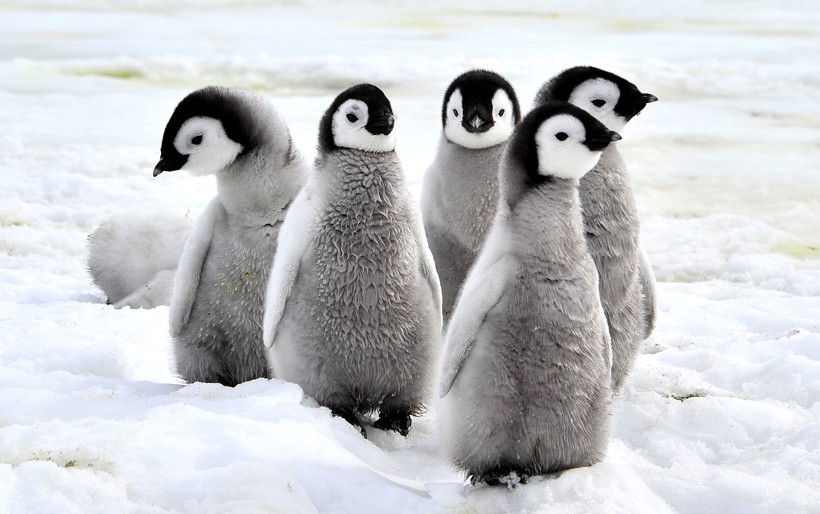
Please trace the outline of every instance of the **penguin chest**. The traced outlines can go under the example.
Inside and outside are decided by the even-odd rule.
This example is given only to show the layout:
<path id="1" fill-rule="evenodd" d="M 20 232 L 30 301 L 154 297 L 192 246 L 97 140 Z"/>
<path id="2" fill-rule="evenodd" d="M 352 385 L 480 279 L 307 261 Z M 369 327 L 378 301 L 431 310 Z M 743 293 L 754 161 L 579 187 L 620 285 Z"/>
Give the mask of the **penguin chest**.
<path id="1" fill-rule="evenodd" d="M 593 284 L 584 279 L 539 282 L 529 277 L 514 281 L 495 308 L 489 312 L 477 344 L 482 347 L 476 354 L 475 372 L 477 381 L 482 377 L 493 377 L 491 390 L 487 394 L 515 397 L 522 394 L 535 406 L 547 408 L 563 396 L 570 397 L 604 385 L 605 368 L 599 310 Z"/>
<path id="2" fill-rule="evenodd" d="M 231 328 L 241 331 L 260 329 L 264 306 L 264 297 L 276 246 L 276 237 L 255 231 L 244 234 L 215 234 L 200 281 L 216 293 L 202 298 L 204 305 L 220 313 L 221 322 L 227 330 Z"/>
<path id="3" fill-rule="evenodd" d="M 317 314 L 324 322 L 322 326 L 325 337 L 343 340 L 347 346 L 364 351 L 380 346 L 379 340 L 395 338 L 394 331 L 404 332 L 415 323 L 414 305 L 417 286 L 418 265 L 416 244 L 409 226 L 381 216 L 353 220 L 350 216 L 329 212 L 325 229 L 316 240 Z"/>

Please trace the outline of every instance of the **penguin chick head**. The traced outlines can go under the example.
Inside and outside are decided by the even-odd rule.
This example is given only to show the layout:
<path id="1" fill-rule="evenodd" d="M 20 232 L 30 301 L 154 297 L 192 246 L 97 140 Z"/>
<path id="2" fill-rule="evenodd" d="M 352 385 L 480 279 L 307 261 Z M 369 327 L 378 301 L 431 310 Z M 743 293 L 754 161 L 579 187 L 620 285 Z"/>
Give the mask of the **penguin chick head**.
<path id="1" fill-rule="evenodd" d="M 536 96 L 535 105 L 539 105 L 549 100 L 561 100 L 569 102 L 587 111 L 612 130 L 622 132 L 629 121 L 643 110 L 647 104 L 658 100 L 656 96 L 648 93 L 642 93 L 634 84 L 619 76 L 607 71 L 588 66 L 580 66 L 565 70 L 543 85 Z"/>
<path id="2" fill-rule="evenodd" d="M 260 98 L 255 98 L 252 93 L 211 86 L 192 92 L 178 104 L 166 126 L 162 141 L 160 159 L 153 172 L 154 176 L 166 171 L 185 170 L 195 175 L 215 174 L 229 166 L 240 156 L 261 145 L 282 137 L 289 145 L 290 135 L 277 113 Z"/>
<path id="3" fill-rule="evenodd" d="M 500 75 L 491 71 L 477 69 L 463 73 L 452 82 L 445 93 L 442 108 L 442 120 L 445 137 L 451 142 L 470 149 L 479 149 L 494 146 L 507 141 L 512 133 L 514 127 L 520 120 L 521 113 L 517 97 L 511 85 Z"/>
<path id="4" fill-rule="evenodd" d="M 326 153 L 338 148 L 348 148 L 372 152 L 389 152 L 395 149 L 395 136 L 394 131 L 395 117 L 389 100 L 379 88 L 370 84 L 360 84 L 351 87 L 339 94 L 325 113 L 320 123 L 319 136 L 319 151 Z"/>
<path id="5" fill-rule="evenodd" d="M 596 165 L 603 151 L 610 143 L 622 139 L 619 134 L 609 129 L 584 110 L 566 102 L 558 101 L 549 101 L 530 112 L 518 126 L 507 148 L 506 165 L 521 171 L 525 185 L 536 186 L 553 178 L 577 180 Z"/>

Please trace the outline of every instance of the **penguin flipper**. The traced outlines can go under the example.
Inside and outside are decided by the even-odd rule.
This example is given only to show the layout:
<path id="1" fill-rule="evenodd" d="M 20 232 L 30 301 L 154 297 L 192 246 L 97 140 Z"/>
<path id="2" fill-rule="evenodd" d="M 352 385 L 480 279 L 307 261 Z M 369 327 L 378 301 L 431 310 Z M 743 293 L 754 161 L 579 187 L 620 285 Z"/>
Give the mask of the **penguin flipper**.
<path id="1" fill-rule="evenodd" d="M 612 380 L 613 376 L 612 372 L 613 356 L 611 338 L 608 322 L 603 307 L 600 307 L 600 316 L 602 331 L 602 348 L 606 367 L 609 372 L 610 378 L 610 385 L 614 388 L 614 383 Z"/>
<path id="2" fill-rule="evenodd" d="M 224 209 L 218 198 L 214 198 L 196 221 L 193 231 L 186 241 L 175 276 L 170 311 L 170 335 L 176 338 L 188 321 L 195 297 L 203 265 L 209 250 L 216 222 L 219 217 L 224 213 Z"/>
<path id="3" fill-rule="evenodd" d="M 429 286 L 433 299 L 434 305 L 439 314 L 439 319 L 441 319 L 442 303 L 442 292 L 438 274 L 436 268 L 434 258 L 429 246 L 420 210 L 416 209 L 415 215 L 416 217 L 413 229 L 415 239 L 419 249 L 420 263 L 420 269 Z"/>
<path id="4" fill-rule="evenodd" d="M 479 260 L 466 281 L 450 322 L 445 343 L 445 357 L 440 386 L 440 397 L 446 396 L 454 383 L 463 364 L 469 356 L 488 312 L 499 302 L 506 288 L 507 281 L 514 264 L 512 257 L 502 255 L 488 266 Z"/>
<path id="5" fill-rule="evenodd" d="M 297 278 L 301 261 L 310 244 L 312 237 L 312 227 L 315 210 L 315 206 L 307 186 L 305 186 L 296 197 L 288 211 L 278 234 L 276 254 L 274 258 L 266 292 L 265 309 L 263 321 L 263 342 L 268 349 L 274 345 L 277 330 Z"/>
<path id="6" fill-rule="evenodd" d="M 643 339 L 648 338 L 654 330 L 656 322 L 656 305 L 657 301 L 656 297 L 655 284 L 656 280 L 650 263 L 648 257 L 643 249 L 640 249 L 641 259 L 639 263 L 639 276 L 642 294 L 644 321 L 644 326 Z"/>

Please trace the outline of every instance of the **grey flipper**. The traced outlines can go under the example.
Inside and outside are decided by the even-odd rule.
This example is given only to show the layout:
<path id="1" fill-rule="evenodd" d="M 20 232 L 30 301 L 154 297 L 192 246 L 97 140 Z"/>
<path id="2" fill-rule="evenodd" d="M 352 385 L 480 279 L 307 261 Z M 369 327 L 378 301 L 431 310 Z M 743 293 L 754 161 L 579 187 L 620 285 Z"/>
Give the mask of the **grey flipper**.
<path id="1" fill-rule="evenodd" d="M 291 206 L 279 232 L 277 252 L 273 262 L 266 293 L 265 308 L 263 320 L 263 340 L 266 347 L 271 348 L 276 342 L 277 331 L 298 275 L 300 263 L 306 249 L 311 241 L 312 226 L 315 207 L 308 184 L 299 193 Z"/>
<path id="2" fill-rule="evenodd" d="M 442 290 L 433 255 L 429 246 L 425 232 L 425 228 L 422 221 L 422 215 L 420 209 L 415 209 L 414 237 L 419 250 L 420 270 L 428 284 L 435 309 L 439 314 L 440 323 L 443 307 Z M 413 205 L 417 205 L 414 201 Z"/>
<path id="3" fill-rule="evenodd" d="M 445 341 L 445 351 L 439 389 L 439 394 L 442 398 L 448 394 L 454 383 L 464 362 L 469 356 L 487 313 L 498 301 L 505 289 L 507 279 L 514 264 L 513 258 L 503 252 L 507 245 L 503 233 L 497 230 L 487 237 L 487 247 L 476 262 L 465 283 L 449 326 Z"/>
<path id="4" fill-rule="evenodd" d="M 643 339 L 648 338 L 654 330 L 656 323 L 656 317 L 657 301 L 655 288 L 656 281 L 652 267 L 645 252 L 641 249 L 641 260 L 639 266 L 639 273 L 642 293 L 644 321 L 644 326 Z"/>
<path id="5" fill-rule="evenodd" d="M 199 284 L 202 268 L 209 250 L 217 218 L 223 215 L 224 210 L 218 198 L 214 198 L 209 204 L 195 224 L 193 232 L 189 237 L 184 248 L 176 274 L 169 319 L 170 333 L 172 337 L 178 336 L 188 321 Z"/>

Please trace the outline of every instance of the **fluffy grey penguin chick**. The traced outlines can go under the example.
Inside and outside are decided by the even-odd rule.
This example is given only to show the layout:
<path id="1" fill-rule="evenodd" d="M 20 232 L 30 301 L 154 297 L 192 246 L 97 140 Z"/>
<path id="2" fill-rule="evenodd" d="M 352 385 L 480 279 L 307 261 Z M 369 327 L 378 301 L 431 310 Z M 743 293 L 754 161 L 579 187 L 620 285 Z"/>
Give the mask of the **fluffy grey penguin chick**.
<path id="1" fill-rule="evenodd" d="M 253 93 L 216 87 L 207 87 L 190 94 L 177 106 L 166 127 L 162 142 L 161 158 L 154 171 L 154 177 L 165 171 L 185 170 L 197 175 L 216 175 L 217 195 L 202 213 L 185 245 L 175 279 L 170 314 L 170 326 L 177 372 L 188 382 L 216 382 L 230 386 L 256 378 L 271 377 L 262 340 L 262 322 L 265 292 L 279 232 L 287 209 L 306 180 L 307 164 L 294 146 L 287 125 L 267 101 Z"/>
<path id="2" fill-rule="evenodd" d="M 439 409 L 445 444 L 453 464 L 466 471 L 474 483 L 515 483 L 533 475 L 590 465 L 602 459 L 608 442 L 611 351 L 605 317 L 599 300 L 597 270 L 587 251 L 577 189 L 578 179 L 594 166 L 607 145 L 621 138 L 586 112 L 565 102 L 550 102 L 531 111 L 514 131 L 500 167 L 500 199 L 493 227 L 458 300 L 446 337 L 440 392 L 443 398 Z"/>
<path id="3" fill-rule="evenodd" d="M 379 410 L 375 428 L 395 430 L 406 436 L 411 424 L 411 416 L 422 411 L 430 395 L 432 367 L 441 339 L 441 295 L 434 263 L 427 246 L 419 212 L 406 189 L 401 165 L 395 151 L 394 117 L 390 102 L 380 89 L 367 83 L 344 90 L 333 102 L 320 121 L 318 154 L 315 167 L 285 220 L 279 239 L 280 246 L 271 271 L 264 321 L 264 336 L 277 377 L 299 384 L 308 395 L 361 429 L 358 417 Z"/>
<path id="4" fill-rule="evenodd" d="M 647 338 L 654 328 L 656 307 L 654 275 L 648 260 L 640 245 L 640 223 L 626 166 L 617 147 L 614 143 L 605 149 L 597 165 L 580 180 L 580 197 L 589 250 L 599 271 L 601 300 L 608 320 L 613 350 L 613 380 L 616 391 L 620 389 L 633 365 L 641 341 Z M 587 111 L 610 129 L 622 133 L 627 123 L 648 104 L 657 100 L 654 95 L 640 92 L 635 85 L 612 73 L 592 67 L 575 67 L 564 71 L 543 85 L 537 94 L 534 102 L 536 106 L 551 100 L 567 101 Z"/>
<path id="5" fill-rule="evenodd" d="M 94 283 L 105 293 L 108 303 L 117 308 L 152 308 L 162 305 L 170 305 L 174 276 L 184 244 L 192 229 L 191 219 L 185 216 L 165 217 L 159 222 L 154 214 L 133 214 L 111 217 L 101 224 L 88 238 L 88 268 Z"/>
<path id="6" fill-rule="evenodd" d="M 424 176 L 421 204 L 426 236 L 434 258 L 442 289 L 444 323 L 449 320 L 459 292 L 469 270 L 479 253 L 492 224 L 498 199 L 498 166 L 501 156 L 514 127 L 520 120 L 520 108 L 514 89 L 503 77 L 491 71 L 472 70 L 459 75 L 445 91 L 441 114 L 443 129 L 436 157 Z"/>

